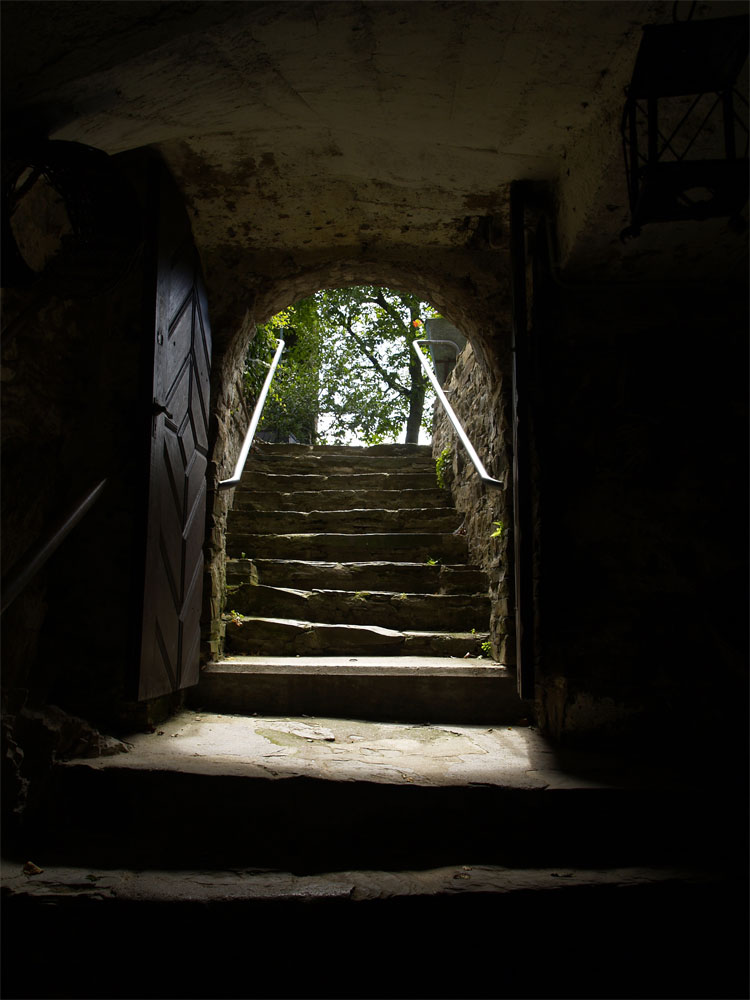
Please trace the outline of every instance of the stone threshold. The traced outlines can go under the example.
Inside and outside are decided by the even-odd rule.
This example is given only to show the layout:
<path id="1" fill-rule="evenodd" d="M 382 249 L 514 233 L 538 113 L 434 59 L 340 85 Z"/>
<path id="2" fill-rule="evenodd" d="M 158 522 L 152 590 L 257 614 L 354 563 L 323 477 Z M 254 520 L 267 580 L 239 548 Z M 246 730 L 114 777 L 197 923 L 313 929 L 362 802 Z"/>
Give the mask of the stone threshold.
<path id="1" fill-rule="evenodd" d="M 404 722 L 374 722 L 361 719 L 314 716 L 234 715 L 197 709 L 184 709 L 153 732 L 128 735 L 129 753 L 108 757 L 74 759 L 57 766 L 66 769 L 84 768 L 96 771 L 155 771 L 270 779 L 306 777 L 327 782 L 358 782 L 411 787 L 477 787 L 542 792 L 656 790 L 691 786 L 695 779 L 687 761 L 673 762 L 563 750 L 553 745 L 535 728 L 526 723 L 486 725 Z"/>

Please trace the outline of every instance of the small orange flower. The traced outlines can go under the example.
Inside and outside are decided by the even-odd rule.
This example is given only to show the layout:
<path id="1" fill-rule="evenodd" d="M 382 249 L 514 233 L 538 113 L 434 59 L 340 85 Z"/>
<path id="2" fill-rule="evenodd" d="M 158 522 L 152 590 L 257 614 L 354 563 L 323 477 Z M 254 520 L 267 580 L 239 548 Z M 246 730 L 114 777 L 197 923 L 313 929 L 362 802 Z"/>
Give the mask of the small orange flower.
<path id="1" fill-rule="evenodd" d="M 419 319 L 415 319 L 417 320 L 414 320 L 412 325 L 416 328 L 420 328 L 423 324 L 421 320 Z"/>

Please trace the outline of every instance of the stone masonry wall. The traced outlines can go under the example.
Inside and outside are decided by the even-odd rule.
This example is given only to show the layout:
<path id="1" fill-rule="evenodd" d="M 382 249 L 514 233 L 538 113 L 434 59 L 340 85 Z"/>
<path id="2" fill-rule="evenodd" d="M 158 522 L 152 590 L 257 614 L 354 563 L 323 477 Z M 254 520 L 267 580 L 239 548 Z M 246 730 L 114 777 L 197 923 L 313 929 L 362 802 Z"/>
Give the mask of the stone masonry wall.
<path id="1" fill-rule="evenodd" d="M 492 609 L 490 630 L 493 657 L 509 666 L 515 663 L 514 633 L 512 599 L 512 517 L 510 503 L 510 467 L 508 459 L 512 438 L 508 406 L 509 382 L 493 377 L 468 343 L 443 388 L 476 451 L 490 475 L 504 482 L 505 487 L 501 492 L 484 486 L 440 403 L 436 403 L 433 431 L 433 456 L 437 460 L 445 448 L 451 451 L 445 477 L 452 492 L 458 511 L 464 515 L 463 528 L 467 538 L 471 561 L 488 573 Z M 492 538 L 498 520 L 503 526 L 500 536 Z"/>
<path id="2" fill-rule="evenodd" d="M 223 652 L 224 624 L 221 619 L 226 595 L 226 556 L 225 541 L 227 516 L 233 502 L 234 490 L 218 491 L 215 484 L 231 475 L 253 412 L 246 402 L 243 390 L 244 357 L 255 330 L 248 313 L 239 332 L 232 344 L 232 348 L 214 360 L 211 383 L 212 413 L 210 432 L 211 459 L 208 470 L 209 489 L 207 507 L 207 522 L 203 594 L 201 659 L 204 663 L 221 657 Z"/>

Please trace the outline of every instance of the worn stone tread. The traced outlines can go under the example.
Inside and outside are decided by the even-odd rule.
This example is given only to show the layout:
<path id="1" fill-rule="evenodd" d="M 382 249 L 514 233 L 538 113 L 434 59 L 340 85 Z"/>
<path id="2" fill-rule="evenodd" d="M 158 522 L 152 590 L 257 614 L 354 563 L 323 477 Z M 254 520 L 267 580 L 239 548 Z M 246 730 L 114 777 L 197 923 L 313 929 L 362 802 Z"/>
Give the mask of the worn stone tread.
<path id="1" fill-rule="evenodd" d="M 259 439 L 254 443 L 251 458 L 261 460 L 269 455 L 302 456 L 310 455 L 317 456 L 397 456 L 411 458 L 415 456 L 431 459 L 432 450 L 430 445 L 395 443 L 372 445 L 339 445 L 287 443 L 268 443 Z"/>
<path id="2" fill-rule="evenodd" d="M 468 557 L 466 538 L 450 533 L 424 533 L 402 532 L 386 533 L 372 532 L 353 534 L 324 532 L 279 534 L 275 535 L 227 533 L 227 554 L 233 558 L 247 553 L 258 559 L 265 558 L 319 559 L 330 560 L 337 557 L 343 562 L 361 561 L 368 557 L 379 560 L 418 562 L 431 558 L 448 563 L 466 562 Z"/>
<path id="3" fill-rule="evenodd" d="M 335 871 L 306 876 L 283 871 L 223 870 L 144 871 L 51 865 L 32 877 L 23 873 L 23 863 L 5 859 L 0 866 L 0 878 L 5 898 L 26 898 L 58 905 L 64 900 L 98 900 L 113 899 L 134 902 L 220 903 L 309 902 L 344 899 L 355 903 L 409 897 L 461 896 L 474 894 L 557 893 L 584 887 L 633 887 L 676 882 L 694 884 L 710 883 L 717 877 L 714 871 L 693 868 L 627 867 L 596 870 L 577 868 L 515 868 L 467 863 L 424 870 L 402 871 Z"/>
<path id="4" fill-rule="evenodd" d="M 357 453 L 351 455 L 337 454 L 319 454 L 311 453 L 300 455 L 293 455 L 269 453 L 259 457 L 248 459 L 242 479 L 243 483 L 250 480 L 255 471 L 282 472 L 289 474 L 320 471 L 330 474 L 355 474 L 363 472 L 398 471 L 413 471 L 430 472 L 434 475 L 434 460 L 428 455 L 421 454 L 407 455 L 372 455 Z"/>
<path id="5" fill-rule="evenodd" d="M 357 591 L 371 590 L 390 591 L 394 593 L 473 594 L 487 595 L 487 573 L 471 565 L 416 562 L 394 562 L 383 560 L 348 562 L 290 559 L 260 559 L 229 559 L 227 565 L 227 584 L 234 585 L 256 582 L 271 586 L 284 586 L 301 589 L 322 588 Z"/>
<path id="6" fill-rule="evenodd" d="M 396 650 L 405 644 L 405 636 L 398 631 L 377 626 L 349 625 L 311 622 L 297 619 L 253 616 L 242 616 L 242 625 L 227 624 L 226 646 L 227 652 L 237 652 L 245 650 L 256 653 L 330 653 L 338 650 L 361 653 L 374 652 L 380 649 Z"/>
<path id="7" fill-rule="evenodd" d="M 309 492 L 325 490 L 342 490 L 353 489 L 359 491 L 375 488 L 389 491 L 407 489 L 430 489 L 435 487 L 435 471 L 385 472 L 341 473 L 307 472 L 301 471 L 293 473 L 273 472 L 253 468 L 251 474 L 246 474 L 235 489 L 235 497 L 250 496 L 257 491 L 288 492 Z"/>
<path id="8" fill-rule="evenodd" d="M 234 511 L 256 510 L 271 511 L 321 511 L 353 509 L 397 509 L 408 510 L 423 509 L 427 507 L 444 509 L 453 507 L 451 497 L 447 491 L 435 488 L 382 489 L 354 489 L 288 490 L 258 489 L 237 491 L 234 498 Z"/>
<path id="9" fill-rule="evenodd" d="M 490 606 L 488 597 L 479 595 L 441 595 L 385 591 L 353 591 L 319 588 L 307 590 L 284 587 L 272 587 L 261 584 L 245 584 L 234 589 L 228 596 L 229 607 L 245 615 L 290 618 L 302 618 L 309 621 L 345 624 L 376 625 L 387 622 L 390 628 L 429 629 L 439 622 L 441 630 L 455 630 L 467 632 L 473 628 L 487 631 L 489 624 Z"/>
<path id="10" fill-rule="evenodd" d="M 421 532 L 450 533 L 459 527 L 461 519 L 452 508 L 428 508 L 407 509 L 355 508 L 343 510 L 308 510 L 268 511 L 237 509 L 231 511 L 228 518 L 227 534 L 289 534 L 333 531 L 338 534 L 361 533 Z"/>
<path id="11" fill-rule="evenodd" d="M 339 651 L 367 655 L 382 650 L 392 653 L 402 649 L 412 655 L 477 656 L 481 654 L 481 644 L 490 638 L 487 632 L 465 632 L 398 630 L 372 625 L 313 622 L 299 619 L 255 616 L 240 616 L 241 623 L 227 623 L 226 648 L 229 653 L 245 651 L 258 654 L 313 653 L 334 654 Z"/>

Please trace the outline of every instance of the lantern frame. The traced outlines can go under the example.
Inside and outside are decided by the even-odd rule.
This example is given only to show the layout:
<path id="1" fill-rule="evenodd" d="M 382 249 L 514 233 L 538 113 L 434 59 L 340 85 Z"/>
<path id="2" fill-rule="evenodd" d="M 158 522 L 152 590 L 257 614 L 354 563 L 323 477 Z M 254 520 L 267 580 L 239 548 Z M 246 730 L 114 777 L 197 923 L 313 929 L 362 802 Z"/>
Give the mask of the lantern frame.
<path id="1" fill-rule="evenodd" d="M 737 86 L 737 79 L 747 60 L 750 16 L 743 15 L 726 18 L 645 26 L 623 113 L 622 136 L 632 226 L 621 234 L 623 239 L 638 235 L 642 224 L 738 215 L 748 199 L 748 99 Z M 695 148 L 701 155 L 692 159 L 687 154 Z M 738 146 L 744 141 L 744 149 L 738 154 Z M 695 110 L 701 118 L 696 125 Z"/>

